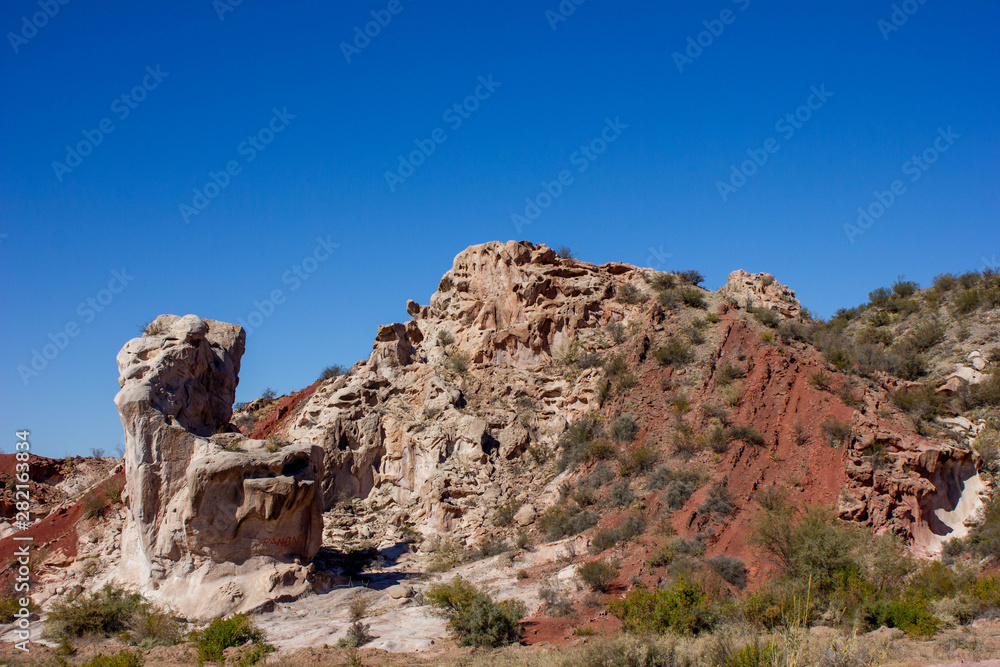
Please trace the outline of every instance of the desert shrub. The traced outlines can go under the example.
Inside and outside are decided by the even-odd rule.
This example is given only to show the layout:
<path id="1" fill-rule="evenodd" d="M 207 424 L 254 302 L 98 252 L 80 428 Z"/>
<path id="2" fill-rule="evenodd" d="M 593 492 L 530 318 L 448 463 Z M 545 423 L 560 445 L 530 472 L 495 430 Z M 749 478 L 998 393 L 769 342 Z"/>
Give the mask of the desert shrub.
<path id="1" fill-rule="evenodd" d="M 571 248 L 565 245 L 559 245 L 555 250 L 557 256 L 562 259 L 574 259 L 577 257 L 574 253 Z"/>
<path id="2" fill-rule="evenodd" d="M 165 332 L 166 328 L 161 323 L 156 320 L 152 320 L 139 326 L 140 334 L 142 336 L 152 336 L 159 335 Z"/>
<path id="3" fill-rule="evenodd" d="M 584 510 L 576 505 L 555 505 L 544 512 L 538 519 L 538 527 L 546 536 L 551 541 L 578 534 L 596 525 L 599 519 L 596 514 L 588 510 Z"/>
<path id="4" fill-rule="evenodd" d="M 992 497 L 985 501 L 979 523 L 972 527 L 969 533 L 961 542 L 962 548 L 974 554 L 980 558 L 986 558 L 1000 553 L 1000 491 L 994 491 Z"/>
<path id="5" fill-rule="evenodd" d="M 744 369 L 731 363 L 727 362 L 718 373 L 716 377 L 717 384 L 724 386 L 731 384 L 733 380 L 744 378 L 745 374 Z"/>
<path id="6" fill-rule="evenodd" d="M 988 429 L 978 435 L 973 444 L 976 451 L 980 454 L 983 467 L 994 474 L 1000 473 L 1000 431 Z"/>
<path id="7" fill-rule="evenodd" d="M 518 641 L 522 633 L 520 622 L 527 612 L 524 603 L 518 600 L 506 600 L 495 602 L 491 593 L 484 589 L 480 589 L 460 577 L 456 577 L 450 582 L 436 585 L 426 589 L 425 596 L 448 622 L 447 626 L 462 646 L 495 647 Z"/>
<path id="8" fill-rule="evenodd" d="M 733 426 L 725 430 L 725 438 L 729 441 L 739 440 L 756 447 L 762 447 L 767 445 L 766 441 L 763 435 L 756 431 L 752 427 L 745 426 Z"/>
<path id="9" fill-rule="evenodd" d="M 7 594 L 0 598 L 0 624 L 6 624 L 13 623 L 16 617 L 15 614 L 19 612 L 22 607 L 20 603 L 21 597 L 14 594 L 12 589 Z M 30 614 L 36 614 L 41 611 L 40 607 L 32 598 L 28 598 L 29 602 L 27 608 Z"/>
<path id="10" fill-rule="evenodd" d="M 703 482 L 700 476 L 684 475 L 677 473 L 674 478 L 667 486 L 663 494 L 662 499 L 666 507 L 671 510 L 677 510 L 684 506 L 693 493 L 699 488 Z"/>
<path id="11" fill-rule="evenodd" d="M 196 647 L 199 658 L 199 664 L 206 662 L 215 662 L 221 665 L 224 658 L 223 653 L 227 648 L 243 646 L 249 642 L 261 653 L 267 653 L 275 651 L 274 647 L 266 643 L 264 632 L 256 626 L 251 617 L 246 614 L 236 614 L 228 618 L 218 618 L 214 620 L 205 628 L 191 633 L 190 637 Z"/>
<path id="12" fill-rule="evenodd" d="M 666 487 L 674 478 L 673 471 L 669 466 L 661 465 L 653 469 L 646 477 L 646 485 L 649 490 L 656 490 Z"/>
<path id="13" fill-rule="evenodd" d="M 717 419 L 721 424 L 726 425 L 729 421 L 729 414 L 725 407 L 713 402 L 702 404 L 700 410 L 706 419 Z"/>
<path id="14" fill-rule="evenodd" d="M 982 304 L 984 300 L 984 295 L 979 289 L 965 289 L 958 293 L 954 298 L 952 302 L 952 312 L 957 316 L 965 315 L 978 309 Z"/>
<path id="15" fill-rule="evenodd" d="M 437 334 L 436 339 L 440 347 L 447 347 L 453 344 L 454 340 L 453 336 L 450 331 L 444 330 L 440 330 Z"/>
<path id="16" fill-rule="evenodd" d="M 369 607 L 368 603 L 360 593 L 356 593 L 349 605 L 350 625 L 345 636 L 338 641 L 338 647 L 342 649 L 355 649 L 368 643 L 374 638 L 370 633 L 370 626 L 362 621 L 367 616 Z"/>
<path id="17" fill-rule="evenodd" d="M 723 555 L 718 555 L 705 561 L 724 581 L 742 590 L 746 586 L 748 573 L 745 563 L 739 558 L 731 557 Z"/>
<path id="18" fill-rule="evenodd" d="M 682 634 L 695 634 L 712 629 L 716 621 L 716 612 L 706 595 L 698 584 L 689 584 L 681 577 L 673 586 L 654 592 L 641 588 L 637 588 L 627 593 L 624 598 L 611 603 L 608 610 L 621 620 L 627 631 L 637 633 L 662 633 L 673 631 Z"/>
<path id="19" fill-rule="evenodd" d="M 670 338 L 665 345 L 654 352 L 655 359 L 663 366 L 670 366 L 681 367 L 693 361 L 694 356 L 689 345 L 677 338 Z"/>
<path id="20" fill-rule="evenodd" d="M 920 322 L 911 330 L 906 340 L 906 344 L 913 350 L 918 353 L 924 352 L 944 341 L 945 337 L 945 326 L 935 320 Z"/>
<path id="21" fill-rule="evenodd" d="M 591 540 L 590 549 L 592 553 L 600 553 L 629 540 L 642 533 L 645 527 L 641 514 L 634 512 L 627 517 L 622 523 L 614 527 L 598 530 Z"/>
<path id="22" fill-rule="evenodd" d="M 144 661 L 141 653 L 137 651 L 122 651 L 109 657 L 102 654 L 96 656 L 84 664 L 83 667 L 143 667 Z"/>
<path id="23" fill-rule="evenodd" d="M 753 308 L 749 310 L 756 320 L 766 327 L 774 329 L 778 328 L 780 321 L 780 319 L 777 311 L 772 309 L 758 308 Z"/>
<path id="24" fill-rule="evenodd" d="M 627 480 L 620 480 L 612 485 L 608 497 L 609 503 L 616 507 L 622 507 L 631 505 L 635 500 L 635 496 Z"/>
<path id="25" fill-rule="evenodd" d="M 503 503 L 494 511 L 493 518 L 493 523 L 498 527 L 509 527 L 513 522 L 514 516 L 521 507 L 522 503 L 514 498 Z"/>
<path id="26" fill-rule="evenodd" d="M 914 637 L 925 638 L 933 636 L 937 631 L 939 622 L 931 612 L 927 601 L 915 599 L 901 599 L 899 600 L 873 600 L 866 603 L 863 612 L 864 621 L 868 627 L 874 629 L 882 626 L 899 629 Z"/>
<path id="27" fill-rule="evenodd" d="M 547 612 L 554 616 L 572 616 L 574 612 L 573 604 L 566 593 L 558 587 L 551 584 L 546 584 L 539 589 L 539 597 L 544 604 Z"/>
<path id="28" fill-rule="evenodd" d="M 827 436 L 834 447 L 838 447 L 849 443 L 853 435 L 853 429 L 849 423 L 841 422 L 831 415 L 821 424 L 821 428 Z"/>
<path id="29" fill-rule="evenodd" d="M 649 281 L 651 285 L 656 291 L 660 292 L 673 289 L 676 285 L 676 276 L 670 273 L 662 273 L 662 272 L 654 275 Z"/>
<path id="30" fill-rule="evenodd" d="M 589 476 L 580 482 L 580 487 L 586 489 L 593 491 L 603 487 L 611 482 L 615 479 L 615 474 L 610 468 L 603 464 L 599 464 Z"/>
<path id="31" fill-rule="evenodd" d="M 731 407 L 736 407 L 739 403 L 742 395 L 743 389 L 740 383 L 734 383 L 725 387 L 720 391 L 720 395 L 727 406 Z"/>
<path id="32" fill-rule="evenodd" d="M 928 385 L 922 385 L 918 387 L 909 387 L 898 390 L 892 394 L 893 401 L 900 409 L 922 419 L 929 419 L 940 413 L 946 406 L 946 401 L 944 397 L 936 392 L 934 388 Z"/>
<path id="33" fill-rule="evenodd" d="M 598 559 L 586 563 L 579 567 L 578 574 L 582 582 L 592 590 L 596 592 L 605 592 L 609 589 L 612 582 L 619 575 L 619 568 L 614 564 Z"/>
<path id="34" fill-rule="evenodd" d="M 634 441 L 638 434 L 639 428 L 635 420 L 630 415 L 620 415 L 611 423 L 610 428 L 611 436 L 616 442 L 623 443 L 629 443 Z"/>
<path id="35" fill-rule="evenodd" d="M 347 367 L 337 364 L 336 364 L 325 367 L 320 374 L 318 379 L 325 381 L 346 374 L 349 370 Z"/>
<path id="36" fill-rule="evenodd" d="M 592 413 L 583 416 L 569 426 L 559 439 L 559 445 L 562 451 L 558 466 L 560 471 L 573 467 L 583 458 L 587 456 L 591 443 L 605 435 L 602 419 L 599 415 Z"/>
<path id="37" fill-rule="evenodd" d="M 272 388 L 268 387 L 263 390 L 261 394 L 261 398 L 265 400 L 270 401 L 275 399 L 277 395 L 275 391 Z"/>
<path id="38" fill-rule="evenodd" d="M 685 270 L 676 272 L 677 277 L 683 281 L 696 286 L 701 284 L 705 279 L 701 273 L 695 270 Z"/>
<path id="39" fill-rule="evenodd" d="M 470 355 L 458 349 L 453 349 L 448 355 L 446 363 L 446 367 L 453 372 L 459 375 L 466 373 L 471 359 Z"/>
<path id="40" fill-rule="evenodd" d="M 151 606 L 141 594 L 108 584 L 100 590 L 93 593 L 85 593 L 65 601 L 56 602 L 48 616 L 46 631 L 54 637 L 76 638 L 88 635 L 109 636 L 128 631 L 130 623 L 134 617 L 148 610 Z"/>
<path id="41" fill-rule="evenodd" d="M 677 295 L 685 306 L 694 308 L 705 309 L 707 306 L 703 291 L 697 288 L 691 287 L 686 288 L 682 288 L 677 291 Z"/>
<path id="42" fill-rule="evenodd" d="M 644 474 L 650 472 L 655 466 L 659 459 L 659 454 L 652 448 L 646 445 L 642 445 L 624 457 L 620 465 L 620 472 L 623 477 L 629 477 L 637 473 Z"/>
<path id="43" fill-rule="evenodd" d="M 607 461 L 615 458 L 618 452 L 617 447 L 608 440 L 602 438 L 590 442 L 586 447 L 584 454 L 584 458 L 588 463 L 594 461 Z"/>
<path id="44" fill-rule="evenodd" d="M 735 511 L 734 500 L 731 494 L 723 484 L 717 484 L 713 486 L 705 500 L 698 508 L 699 514 L 714 516 L 728 517 Z"/>
<path id="45" fill-rule="evenodd" d="M 631 283 L 626 283 L 616 287 L 616 298 L 620 303 L 633 305 L 641 303 L 646 300 L 646 297 L 640 289 Z"/>
<path id="46" fill-rule="evenodd" d="M 710 430 L 706 439 L 708 446 L 717 454 L 722 454 L 729 450 L 729 442 L 725 435 L 725 431 L 721 425 L 717 425 Z"/>
<path id="47" fill-rule="evenodd" d="M 611 337 L 614 343 L 619 344 L 625 341 L 628 336 L 627 332 L 624 326 L 616 321 L 607 325 L 606 330 Z"/>
<path id="48" fill-rule="evenodd" d="M 969 408 L 986 407 L 995 407 L 1000 406 L 1000 370 L 995 369 L 985 380 L 978 384 L 968 386 L 964 401 L 965 405 Z"/>
<path id="49" fill-rule="evenodd" d="M 856 557 L 859 545 L 856 533 L 834 519 L 829 511 L 810 507 L 798 523 L 794 523 L 791 511 L 787 506 L 775 511 L 762 511 L 758 516 L 753 539 L 762 549 L 766 557 L 778 566 L 786 577 L 810 582 L 814 590 L 828 594 L 844 574 L 857 568 Z"/>
<path id="50" fill-rule="evenodd" d="M 464 545 L 452 539 L 439 539 L 435 545 L 431 558 L 428 563 L 427 568 L 428 572 L 444 572 L 452 569 L 459 564 L 468 559 L 469 555 Z M 364 569 L 362 565 L 358 570 Z"/>
<path id="51" fill-rule="evenodd" d="M 729 657 L 725 663 L 725 667 L 770 667 L 774 665 L 786 664 L 784 654 L 776 642 L 772 641 L 761 642 L 759 637 L 754 637 L 753 641 L 744 645 Z"/>
<path id="52" fill-rule="evenodd" d="M 832 386 L 833 378 L 822 370 L 810 376 L 810 384 L 817 389 L 822 390 L 827 390 Z"/>

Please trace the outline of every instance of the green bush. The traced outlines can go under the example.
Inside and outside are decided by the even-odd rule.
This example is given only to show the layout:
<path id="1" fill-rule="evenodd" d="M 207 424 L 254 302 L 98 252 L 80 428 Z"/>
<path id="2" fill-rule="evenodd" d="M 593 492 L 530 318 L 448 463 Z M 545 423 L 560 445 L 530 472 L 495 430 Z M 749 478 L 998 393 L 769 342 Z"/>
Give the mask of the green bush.
<path id="1" fill-rule="evenodd" d="M 772 309 L 758 308 L 753 308 L 749 310 L 756 320 L 765 326 L 774 329 L 778 328 L 780 321 L 780 319 L 777 311 Z"/>
<path id="2" fill-rule="evenodd" d="M 243 646 L 248 643 L 252 643 L 255 649 L 260 649 L 254 652 L 263 654 L 275 651 L 274 647 L 266 643 L 264 632 L 256 626 L 250 617 L 245 614 L 236 614 L 228 618 L 219 618 L 212 621 L 208 626 L 201 630 L 192 632 L 190 638 L 197 650 L 200 665 L 206 662 L 215 662 L 221 665 L 224 658 L 223 653 L 227 648 Z"/>
<path id="3" fill-rule="evenodd" d="M 863 618 L 868 627 L 875 629 L 883 626 L 891 628 L 897 628 L 912 636 L 919 638 L 929 638 L 937 632 L 940 623 L 930 611 L 928 605 L 925 601 L 917 599 L 902 599 L 900 600 L 881 600 L 871 601 L 866 604 L 863 611 Z"/>
<path id="4" fill-rule="evenodd" d="M 853 428 L 849 423 L 841 422 L 831 415 L 821 424 L 821 428 L 828 437 L 831 443 L 835 448 L 849 443 L 853 435 Z"/>
<path id="5" fill-rule="evenodd" d="M 85 593 L 65 601 L 55 602 L 47 620 L 47 632 L 56 637 L 75 638 L 90 635 L 109 636 L 128 631 L 130 622 L 137 616 L 147 611 L 151 606 L 141 594 L 108 584 L 102 589 L 93 593 Z"/>
<path id="6" fill-rule="evenodd" d="M 141 653 L 134 651 L 123 651 L 111 656 L 98 655 L 82 665 L 84 667 L 143 667 L 144 661 Z"/>
<path id="7" fill-rule="evenodd" d="M 551 542 L 580 533 L 596 525 L 599 519 L 596 514 L 588 510 L 584 510 L 576 505 L 556 505 L 545 511 L 538 520 L 539 528 Z"/>
<path id="8" fill-rule="evenodd" d="M 662 633 L 673 631 L 682 634 L 695 634 L 712 629 L 716 621 L 716 611 L 706 595 L 698 584 L 689 584 L 681 577 L 673 586 L 652 593 L 644 588 L 637 588 L 627 593 L 623 599 L 613 601 L 609 607 L 612 614 L 621 620 L 626 630 L 636 633 Z"/>
<path id="9" fill-rule="evenodd" d="M 616 457 L 618 450 L 611 442 L 605 439 L 599 439 L 593 441 L 587 445 L 584 454 L 584 458 L 588 463 L 594 461 L 604 461 L 612 459 Z"/>
<path id="10" fill-rule="evenodd" d="M 677 277 L 686 282 L 692 285 L 700 285 L 705 279 L 701 273 L 695 270 L 685 270 L 683 271 L 676 272 Z"/>
<path id="11" fill-rule="evenodd" d="M 634 305 L 641 303 L 646 300 L 646 297 L 638 287 L 629 283 L 625 283 L 616 288 L 616 298 L 620 303 Z"/>
<path id="12" fill-rule="evenodd" d="M 600 559 L 588 562 L 579 567 L 578 574 L 585 585 L 595 592 L 605 592 L 609 589 L 612 582 L 619 575 L 619 568 L 615 565 Z"/>
<path id="13" fill-rule="evenodd" d="M 592 553 L 600 553 L 614 547 L 620 543 L 625 542 L 642 533 L 645 527 L 642 516 L 637 513 L 631 513 L 618 527 L 606 528 L 596 531 L 591 540 L 590 549 Z"/>
<path id="14" fill-rule="evenodd" d="M 15 594 L 11 588 L 10 591 L 2 597 L 0 597 L 0 624 L 6 624 L 13 623 L 16 617 L 15 614 L 19 612 L 22 607 L 20 603 L 21 596 Z M 29 613 L 36 614 L 41 611 L 40 607 L 32 598 L 28 598 L 29 601 L 28 608 Z"/>
<path id="15" fill-rule="evenodd" d="M 693 287 L 683 288 L 678 291 L 678 295 L 684 305 L 689 307 L 703 309 L 707 308 L 707 303 L 705 299 L 703 290 Z"/>
<path id="16" fill-rule="evenodd" d="M 761 643 L 759 639 L 755 637 L 753 642 L 745 645 L 741 648 L 726 661 L 725 667 L 770 667 L 784 663 L 782 650 L 772 641 Z"/>
<path id="17" fill-rule="evenodd" d="M 654 356 L 660 365 L 667 366 L 681 367 L 693 361 L 694 357 L 689 345 L 677 338 L 670 338 L 664 346 L 655 351 Z"/>
<path id="18" fill-rule="evenodd" d="M 496 603 L 489 591 L 478 588 L 460 577 L 456 577 L 451 582 L 436 585 L 427 589 L 425 595 L 430 602 L 448 622 L 447 626 L 462 646 L 495 647 L 518 641 L 522 633 L 520 622 L 527 612 L 524 603 L 518 600 L 506 600 Z"/>
<path id="19" fill-rule="evenodd" d="M 653 470 L 659 459 L 659 454 L 651 447 L 644 445 L 639 447 L 632 452 L 625 456 L 620 465 L 620 472 L 623 477 L 629 477 L 637 473 L 641 474 L 645 474 Z"/>

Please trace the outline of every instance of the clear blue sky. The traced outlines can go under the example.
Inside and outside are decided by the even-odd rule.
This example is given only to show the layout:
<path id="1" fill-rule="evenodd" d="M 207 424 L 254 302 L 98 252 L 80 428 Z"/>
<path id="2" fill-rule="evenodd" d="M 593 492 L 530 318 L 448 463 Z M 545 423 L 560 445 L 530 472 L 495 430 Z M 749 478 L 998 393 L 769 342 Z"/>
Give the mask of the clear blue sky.
<path id="1" fill-rule="evenodd" d="M 246 319 L 274 289 L 285 299 L 250 337 L 237 399 L 253 399 L 268 385 L 283 393 L 308 385 L 325 365 L 367 357 L 377 324 L 406 320 L 406 299 L 426 303 L 457 252 L 472 243 L 516 238 L 572 247 L 582 259 L 701 270 L 716 289 L 735 268 L 771 272 L 795 289 L 806 306 L 825 317 L 903 274 L 924 284 L 939 272 L 977 269 L 1000 254 L 997 230 L 999 113 L 997 3 L 927 1 L 891 31 L 892 1 L 850 0 L 835 3 L 765 2 L 628 3 L 588 0 L 563 21 L 553 18 L 559 0 L 438 3 L 425 0 L 269 3 L 259 0 L 105 2 L 8 0 L 0 10 L 0 92 L 0 248 L 2 307 L 0 426 L 11 451 L 14 429 L 31 428 L 36 453 L 54 456 L 113 447 L 123 439 L 115 407 L 117 352 L 143 322 L 162 312 L 227 320 Z M 844 228 L 897 179 L 904 188 L 881 217 L 850 242 Z M 566 169 L 567 186 L 531 224 L 517 229 L 511 219 Z M 724 199 L 717 184 L 771 139 L 767 161 Z M 18 369 L 69 325 L 76 335 L 26 383 Z M 438 129 L 434 152 L 402 182 L 385 174 Z M 914 183 L 905 162 L 929 149 L 936 160 Z M 344 52 L 374 13 L 388 24 Z M 317 238 L 340 245 L 323 262 L 301 264 L 318 249 Z M 211 182 L 210 171 L 225 185 L 203 202 L 193 192 Z M 583 144 L 601 148 L 602 132 L 614 141 L 592 160 L 578 152 Z M 775 125 L 797 110 L 808 121 Z M 937 141 L 939 128 L 960 137 Z M 196 215 L 180 207 L 206 204 Z"/>

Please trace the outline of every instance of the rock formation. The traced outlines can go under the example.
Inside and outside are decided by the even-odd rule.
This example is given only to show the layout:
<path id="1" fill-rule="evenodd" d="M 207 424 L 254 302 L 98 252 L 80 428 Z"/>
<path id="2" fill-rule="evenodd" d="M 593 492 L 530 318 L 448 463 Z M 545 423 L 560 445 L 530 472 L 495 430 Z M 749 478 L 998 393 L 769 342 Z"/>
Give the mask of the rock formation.
<path id="1" fill-rule="evenodd" d="M 129 341 L 118 355 L 120 393 L 115 398 L 126 434 L 126 492 L 127 518 L 122 537 L 122 562 L 117 577 L 150 585 L 164 601 L 188 616 L 212 616 L 235 610 L 252 609 L 278 597 L 299 595 L 308 589 L 306 565 L 320 547 L 322 529 L 320 484 L 323 452 L 312 444 L 283 445 L 249 440 L 228 431 L 245 337 L 242 327 L 189 316 L 160 315 L 141 337 Z"/>
<path id="2" fill-rule="evenodd" d="M 743 270 L 736 270 L 729 275 L 727 283 L 719 290 L 722 295 L 731 299 L 742 308 L 754 307 L 775 310 L 784 318 L 796 320 L 801 319 L 801 306 L 792 289 L 777 282 L 772 274 L 764 273 L 751 274 Z"/>

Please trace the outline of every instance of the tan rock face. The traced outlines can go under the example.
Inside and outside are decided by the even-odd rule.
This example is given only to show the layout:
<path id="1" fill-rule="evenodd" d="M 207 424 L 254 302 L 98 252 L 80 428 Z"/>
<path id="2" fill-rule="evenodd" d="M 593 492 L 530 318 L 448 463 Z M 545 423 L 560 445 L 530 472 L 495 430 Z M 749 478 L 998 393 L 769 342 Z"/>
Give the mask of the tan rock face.
<path id="1" fill-rule="evenodd" d="M 147 335 L 129 341 L 118 356 L 121 390 L 115 398 L 126 434 L 127 521 L 123 532 L 121 578 L 148 583 L 182 613 L 197 616 L 253 608 L 274 596 L 305 591 L 305 568 L 298 563 L 312 559 L 319 547 L 322 533 L 320 482 L 323 451 L 310 444 L 290 445 L 271 452 L 264 442 L 247 440 L 236 434 L 212 435 L 228 427 L 246 335 L 240 327 L 197 317 L 164 315 L 155 320 Z"/>
<path id="2" fill-rule="evenodd" d="M 737 302 L 741 308 L 754 307 L 775 310 L 784 318 L 796 320 L 801 319 L 801 306 L 793 291 L 788 287 L 777 282 L 771 274 L 764 273 L 752 274 L 740 269 L 730 273 L 727 283 L 719 290 L 722 295 L 731 298 Z"/>
<path id="3" fill-rule="evenodd" d="M 355 367 L 350 374 L 322 384 L 297 413 L 287 428 L 288 439 L 320 443 L 325 451 L 326 477 L 323 484 L 326 507 L 332 507 L 339 497 L 368 498 L 379 511 L 383 539 L 394 540 L 392 529 L 408 525 L 429 536 L 448 531 L 459 537 L 476 535 L 502 501 L 533 496 L 548 480 L 519 481 L 512 468 L 532 447 L 549 453 L 568 422 L 598 407 L 595 395 L 599 369 L 589 369 L 570 381 L 554 358 L 600 349 L 606 324 L 636 322 L 645 317 L 646 306 L 624 306 L 613 299 L 616 284 L 632 281 L 644 285 L 636 268 L 618 264 L 598 266 L 559 257 L 551 249 L 524 242 L 492 243 L 471 247 L 458 255 L 428 305 L 406 304 L 411 322 L 379 327 L 369 360 Z"/>

